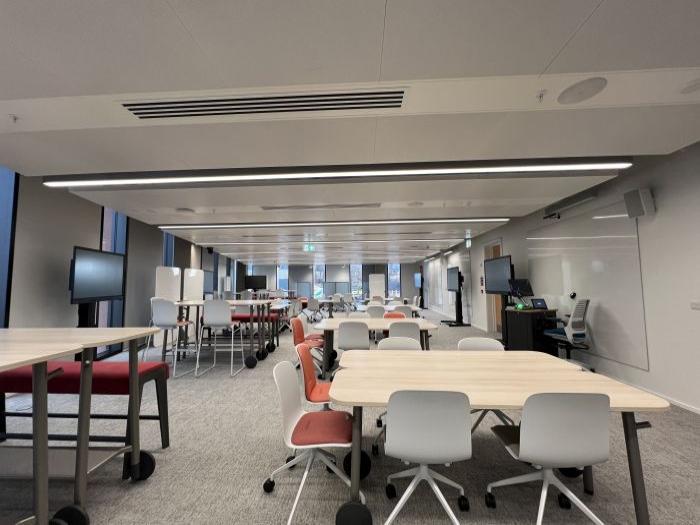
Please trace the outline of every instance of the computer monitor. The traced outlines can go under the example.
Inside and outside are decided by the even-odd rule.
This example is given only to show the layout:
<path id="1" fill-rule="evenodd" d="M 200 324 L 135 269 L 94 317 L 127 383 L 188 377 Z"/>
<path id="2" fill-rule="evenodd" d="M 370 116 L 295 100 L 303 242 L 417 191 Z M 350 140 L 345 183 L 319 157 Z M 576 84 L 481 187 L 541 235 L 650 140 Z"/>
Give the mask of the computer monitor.
<path id="1" fill-rule="evenodd" d="M 518 297 L 530 297 L 534 296 L 530 282 L 528 279 L 509 279 L 510 289 L 510 295 Z"/>
<path id="2" fill-rule="evenodd" d="M 447 269 L 447 290 L 457 292 L 460 288 L 460 276 L 458 267 L 452 267 Z"/>
<path id="3" fill-rule="evenodd" d="M 91 303 L 105 300 L 120 299 L 124 298 L 124 280 L 125 260 L 124 255 L 75 246 L 73 254 L 69 283 L 72 304 Z"/>
<path id="4" fill-rule="evenodd" d="M 511 291 L 509 281 L 513 278 L 511 258 L 509 255 L 491 259 L 484 260 L 484 281 L 485 291 L 487 294 L 510 295 Z"/>
<path id="5" fill-rule="evenodd" d="M 544 299 L 542 298 L 532 298 L 531 301 L 532 306 L 534 309 L 538 309 L 547 310 L 548 308 L 546 303 Z"/>
<path id="6" fill-rule="evenodd" d="M 267 277 L 264 275 L 259 276 L 253 275 L 245 276 L 245 285 L 244 285 L 246 289 L 258 290 L 262 290 L 266 289 L 267 285 L 266 280 L 267 282 Z"/>

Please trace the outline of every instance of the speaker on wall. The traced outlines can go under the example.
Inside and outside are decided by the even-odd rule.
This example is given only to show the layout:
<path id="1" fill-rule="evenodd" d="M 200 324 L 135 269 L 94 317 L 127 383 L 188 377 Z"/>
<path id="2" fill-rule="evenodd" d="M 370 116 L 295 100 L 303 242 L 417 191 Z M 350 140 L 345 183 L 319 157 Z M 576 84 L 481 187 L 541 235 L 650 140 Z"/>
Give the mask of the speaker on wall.
<path id="1" fill-rule="evenodd" d="M 645 188 L 629 191 L 624 194 L 624 200 L 627 213 L 630 218 L 634 218 L 647 215 L 652 215 L 656 212 L 654 201 L 650 189 Z"/>

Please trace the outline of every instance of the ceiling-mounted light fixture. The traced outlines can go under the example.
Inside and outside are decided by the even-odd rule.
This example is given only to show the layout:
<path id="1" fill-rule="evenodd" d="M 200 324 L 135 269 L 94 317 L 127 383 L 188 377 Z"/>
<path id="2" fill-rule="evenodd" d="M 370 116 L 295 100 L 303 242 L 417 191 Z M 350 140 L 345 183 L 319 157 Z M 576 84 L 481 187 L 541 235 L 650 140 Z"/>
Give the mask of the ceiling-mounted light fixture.
<path id="1" fill-rule="evenodd" d="M 337 240 L 309 241 L 304 240 L 282 241 L 256 241 L 214 242 L 196 243 L 201 246 L 243 246 L 266 245 L 310 244 L 326 244 L 330 245 L 341 244 L 383 243 L 406 242 L 417 243 L 454 242 L 458 242 L 464 239 L 456 238 L 449 239 L 377 239 L 365 240 L 359 239 Z"/>
<path id="2" fill-rule="evenodd" d="M 455 161 L 439 163 L 395 164 L 363 165 L 355 166 L 229 169 L 177 171 L 146 173 L 114 173 L 110 174 L 44 177 L 43 184 L 55 188 L 93 188 L 123 186 L 152 186 L 165 185 L 169 186 L 226 183 L 273 183 L 282 181 L 317 180 L 321 182 L 338 179 L 403 178 L 433 176 L 459 176 L 479 178 L 490 175 L 494 176 L 521 173 L 595 171 L 604 170 L 616 170 L 629 168 L 632 164 L 628 159 L 606 158 L 583 159 L 550 159 L 477 162 L 465 162 Z"/>
<path id="3" fill-rule="evenodd" d="M 386 225 L 443 224 L 480 223 L 504 223 L 509 221 L 509 218 L 484 217 L 482 218 L 438 218 L 383 220 L 336 221 L 289 222 L 238 223 L 183 224 L 159 225 L 158 227 L 163 230 L 192 230 L 225 229 L 266 228 L 307 227 L 363 226 Z"/>

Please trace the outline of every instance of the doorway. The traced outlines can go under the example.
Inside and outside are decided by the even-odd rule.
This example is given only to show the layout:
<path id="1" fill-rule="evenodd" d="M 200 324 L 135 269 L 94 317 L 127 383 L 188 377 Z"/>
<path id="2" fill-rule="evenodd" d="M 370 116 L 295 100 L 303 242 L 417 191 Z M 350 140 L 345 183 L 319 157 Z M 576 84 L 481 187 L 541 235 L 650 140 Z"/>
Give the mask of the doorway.
<path id="1" fill-rule="evenodd" d="M 502 303 L 502 296 L 500 295 L 486 294 L 487 306 L 487 323 L 488 331 L 492 333 L 496 333 L 500 334 L 502 331 L 502 319 L 501 315 Z M 500 257 L 502 254 L 502 242 L 500 239 L 484 247 L 484 260 Z"/>

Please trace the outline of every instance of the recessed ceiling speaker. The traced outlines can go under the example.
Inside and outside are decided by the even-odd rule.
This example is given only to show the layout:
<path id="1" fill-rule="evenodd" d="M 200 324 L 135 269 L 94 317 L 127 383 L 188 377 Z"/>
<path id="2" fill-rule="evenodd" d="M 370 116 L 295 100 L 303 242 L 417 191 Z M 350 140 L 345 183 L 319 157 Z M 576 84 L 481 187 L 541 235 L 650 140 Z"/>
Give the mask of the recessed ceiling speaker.
<path id="1" fill-rule="evenodd" d="M 578 82 L 570 86 L 560 93 L 557 99 L 558 102 L 563 105 L 567 105 L 576 104 L 590 99 L 601 92 L 607 85 L 607 79 L 603 77 L 592 77 Z"/>
<path id="2" fill-rule="evenodd" d="M 624 201 L 628 217 L 633 218 L 648 215 L 652 215 L 656 212 L 653 196 L 649 188 L 641 188 L 624 193 Z"/>

